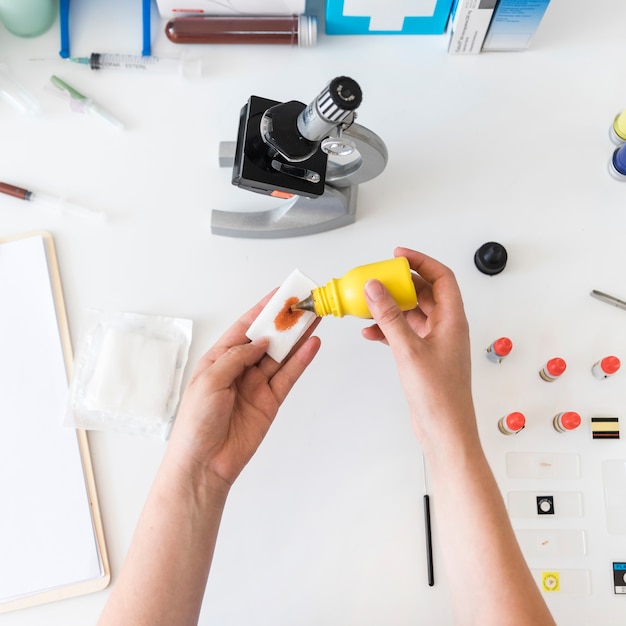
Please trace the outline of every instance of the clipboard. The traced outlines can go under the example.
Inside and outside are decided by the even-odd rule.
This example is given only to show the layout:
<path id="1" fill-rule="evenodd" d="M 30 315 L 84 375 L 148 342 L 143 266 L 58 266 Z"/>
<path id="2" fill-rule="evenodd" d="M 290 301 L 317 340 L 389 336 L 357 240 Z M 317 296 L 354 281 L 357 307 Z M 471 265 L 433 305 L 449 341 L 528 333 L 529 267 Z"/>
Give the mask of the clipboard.
<path id="1" fill-rule="evenodd" d="M 99 591 L 109 584 L 111 575 L 86 431 L 64 428 L 63 419 L 73 356 L 56 253 L 52 235 L 44 230 L 0 239 L 0 613 Z"/>

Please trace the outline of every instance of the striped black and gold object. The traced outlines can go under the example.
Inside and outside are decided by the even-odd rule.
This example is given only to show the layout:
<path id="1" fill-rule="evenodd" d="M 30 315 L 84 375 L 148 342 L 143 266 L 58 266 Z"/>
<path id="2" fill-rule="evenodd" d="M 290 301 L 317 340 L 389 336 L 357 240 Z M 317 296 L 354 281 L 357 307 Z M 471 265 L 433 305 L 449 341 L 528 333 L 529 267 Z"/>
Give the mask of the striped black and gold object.
<path id="1" fill-rule="evenodd" d="M 594 439 L 620 439 L 619 421 L 619 417 L 591 417 L 592 437 Z"/>

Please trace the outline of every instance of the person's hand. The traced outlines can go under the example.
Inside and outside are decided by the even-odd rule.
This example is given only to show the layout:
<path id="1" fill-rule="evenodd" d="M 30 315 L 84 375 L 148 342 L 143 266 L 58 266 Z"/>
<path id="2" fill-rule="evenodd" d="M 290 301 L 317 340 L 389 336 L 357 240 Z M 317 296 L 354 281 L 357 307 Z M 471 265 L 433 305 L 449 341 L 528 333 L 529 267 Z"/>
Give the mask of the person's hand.
<path id="1" fill-rule="evenodd" d="M 363 329 L 363 336 L 369 340 L 381 341 L 389 345 L 396 361 L 401 382 L 408 401 L 415 433 L 422 444 L 436 444 L 443 437 L 468 436 L 477 440 L 477 433 L 471 391 L 471 375 L 468 326 L 458 285 L 452 271 L 444 265 L 421 253 L 405 248 L 397 248 L 393 254 L 406 257 L 414 273 L 413 277 L 419 304 L 414 310 L 403 313 L 383 285 L 374 279 L 365 285 L 366 299 L 375 324 Z"/>
<path id="2" fill-rule="evenodd" d="M 314 358 L 320 348 L 320 339 L 311 335 L 317 323 L 313 324 L 288 357 L 279 364 L 265 353 L 269 344 L 267 339 L 250 342 L 245 333 L 273 294 L 270 293 L 237 321 L 199 361 L 184 392 L 168 448 L 168 456 L 181 466 L 186 473 L 192 474 L 194 481 L 207 480 L 213 487 L 222 488 L 226 492 L 259 446 L 273 421 L 280 406 L 297 380 Z"/>

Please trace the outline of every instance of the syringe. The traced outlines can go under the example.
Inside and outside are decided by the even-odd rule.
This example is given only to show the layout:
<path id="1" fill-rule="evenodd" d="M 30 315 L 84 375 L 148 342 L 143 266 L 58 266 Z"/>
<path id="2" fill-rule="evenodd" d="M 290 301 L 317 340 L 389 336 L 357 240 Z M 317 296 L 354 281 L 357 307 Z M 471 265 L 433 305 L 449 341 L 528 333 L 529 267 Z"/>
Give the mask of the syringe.
<path id="1" fill-rule="evenodd" d="M 0 193 L 47 208 L 51 209 L 60 213 L 105 219 L 106 215 L 102 211 L 82 206 L 68 201 L 61 197 L 58 197 L 43 193 L 37 192 L 7 183 L 0 182 Z"/>
<path id="2" fill-rule="evenodd" d="M 125 54 L 93 53 L 88 57 L 72 57 L 68 59 L 72 62 L 88 66 L 93 70 L 109 69 L 132 70 L 147 73 L 170 74 L 178 74 L 188 77 L 201 75 L 201 59 L 174 58 L 153 56 L 144 56 Z"/>

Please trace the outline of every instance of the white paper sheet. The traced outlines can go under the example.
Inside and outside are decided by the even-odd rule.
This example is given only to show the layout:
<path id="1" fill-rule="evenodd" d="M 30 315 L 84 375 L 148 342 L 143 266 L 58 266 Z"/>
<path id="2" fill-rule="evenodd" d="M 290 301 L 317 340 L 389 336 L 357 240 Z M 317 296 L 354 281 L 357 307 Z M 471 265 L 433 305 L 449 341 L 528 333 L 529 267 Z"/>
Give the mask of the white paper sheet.
<path id="1" fill-rule="evenodd" d="M 2 507 L 0 518 L 0 602 L 97 578 L 102 575 L 102 565 L 98 548 L 76 432 L 62 426 L 68 385 L 43 237 L 35 236 L 0 244 L 0 500 Z"/>

